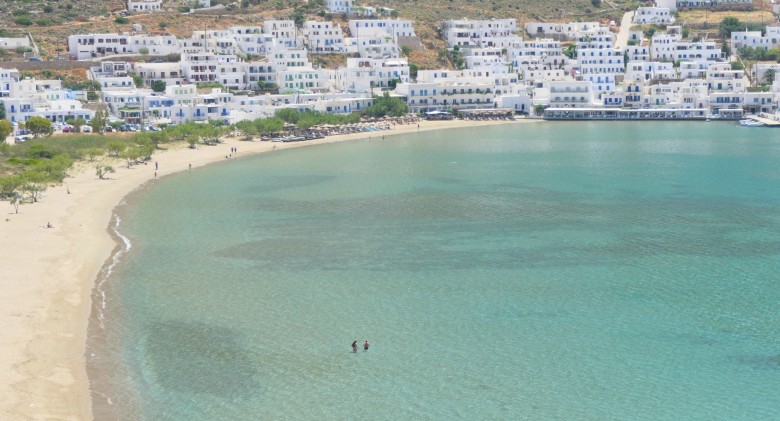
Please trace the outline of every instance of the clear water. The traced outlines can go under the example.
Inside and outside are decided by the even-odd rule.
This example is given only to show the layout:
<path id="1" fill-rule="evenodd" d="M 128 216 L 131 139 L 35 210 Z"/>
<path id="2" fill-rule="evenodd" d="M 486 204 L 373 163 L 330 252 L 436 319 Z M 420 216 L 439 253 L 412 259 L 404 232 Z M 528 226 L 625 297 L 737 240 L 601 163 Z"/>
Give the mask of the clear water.
<path id="1" fill-rule="evenodd" d="M 166 420 L 351 419 L 687 419 L 778 419 L 780 413 L 780 130 L 743 128 L 725 123 L 542 123 L 438 132 L 285 151 L 219 165 L 165 179 L 126 206 L 121 229 L 134 245 L 107 283 L 107 345 L 96 351 L 111 363 L 112 403 L 123 419 Z M 370 340 L 370 352 L 351 353 L 351 342 Z"/>

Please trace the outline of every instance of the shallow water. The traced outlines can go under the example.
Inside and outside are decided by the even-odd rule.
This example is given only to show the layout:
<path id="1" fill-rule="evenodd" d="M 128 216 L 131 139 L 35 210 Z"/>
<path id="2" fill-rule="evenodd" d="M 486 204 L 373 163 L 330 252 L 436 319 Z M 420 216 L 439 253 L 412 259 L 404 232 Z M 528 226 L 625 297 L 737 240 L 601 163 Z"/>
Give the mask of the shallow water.
<path id="1" fill-rule="evenodd" d="M 266 419 L 776 419 L 780 406 L 780 285 L 780 131 L 743 128 L 726 123 L 601 123 L 547 123 L 454 130 L 282 151 L 166 178 L 123 206 L 121 231 L 133 244 L 102 288 L 106 295 L 105 344 L 93 350 L 109 384 L 102 386 L 122 419 L 167 420 Z M 352 353 L 350 343 L 369 339 L 371 351 Z"/>

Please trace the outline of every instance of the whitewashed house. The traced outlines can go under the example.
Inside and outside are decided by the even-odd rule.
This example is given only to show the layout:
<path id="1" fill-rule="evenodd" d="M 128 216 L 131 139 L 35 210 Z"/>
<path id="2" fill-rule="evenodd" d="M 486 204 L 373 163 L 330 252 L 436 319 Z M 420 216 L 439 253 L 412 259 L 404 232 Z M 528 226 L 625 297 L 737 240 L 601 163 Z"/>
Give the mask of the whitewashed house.
<path id="1" fill-rule="evenodd" d="M 341 13 L 348 14 L 352 12 L 353 8 L 353 0 L 326 0 L 325 5 L 326 9 L 331 13 Z"/>
<path id="2" fill-rule="evenodd" d="M 162 10 L 162 0 L 127 0 L 127 11 L 137 13 L 142 12 L 156 12 Z"/>
<path id="3" fill-rule="evenodd" d="M 479 46 L 484 47 L 492 47 L 497 46 L 497 39 L 511 39 L 517 30 L 517 23 L 515 19 L 503 19 L 481 20 L 459 19 L 461 20 L 449 20 L 444 22 L 444 37 L 449 47 L 475 47 Z"/>
<path id="4" fill-rule="evenodd" d="M 0 49 L 9 50 L 14 50 L 18 48 L 29 48 L 31 47 L 29 39 L 26 37 L 21 37 L 17 38 L 0 38 Z"/>
<path id="5" fill-rule="evenodd" d="M 336 79 L 335 88 L 340 91 L 363 93 L 372 93 L 374 88 L 380 88 L 384 89 L 391 88 L 399 81 L 403 83 L 409 83 L 409 68 L 407 58 L 401 58 L 389 60 L 379 59 L 347 58 L 347 67 L 342 67 L 336 70 Z"/>
<path id="6" fill-rule="evenodd" d="M 663 25 L 675 23 L 675 19 L 670 9 L 663 7 L 639 7 L 634 14 L 633 21 L 634 24 L 656 24 Z"/>
<path id="7" fill-rule="evenodd" d="M 398 37 L 416 37 L 412 21 L 401 19 L 377 19 L 373 20 L 349 20 L 349 26 L 351 37 L 362 37 L 365 30 L 380 30 L 386 32 L 395 39 Z"/>
<path id="8" fill-rule="evenodd" d="M 302 31 L 305 47 L 312 53 L 340 53 L 345 51 L 344 36 L 340 26 L 331 21 L 321 22 L 323 21 L 305 21 Z"/>

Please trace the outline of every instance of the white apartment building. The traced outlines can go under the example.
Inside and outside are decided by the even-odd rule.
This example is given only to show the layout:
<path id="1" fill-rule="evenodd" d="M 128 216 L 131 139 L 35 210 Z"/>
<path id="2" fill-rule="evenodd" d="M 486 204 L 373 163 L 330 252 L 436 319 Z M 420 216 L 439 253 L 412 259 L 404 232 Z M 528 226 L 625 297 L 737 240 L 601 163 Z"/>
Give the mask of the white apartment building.
<path id="1" fill-rule="evenodd" d="M 707 41 L 689 42 L 681 40 L 681 35 L 677 34 L 663 33 L 657 33 L 653 36 L 650 48 L 650 55 L 652 59 L 664 61 L 676 61 L 700 59 L 714 61 L 722 60 L 722 51 L 714 41 Z"/>
<path id="2" fill-rule="evenodd" d="M 4 105 L 6 113 L 6 119 L 12 122 L 23 122 L 34 116 L 42 117 L 54 122 L 63 122 L 71 118 L 82 118 L 88 121 L 94 116 L 94 111 L 83 109 L 80 101 L 75 100 L 71 93 L 62 89 L 60 80 L 37 80 L 32 78 L 18 79 L 18 71 L 14 69 L 0 71 L 0 84 L 3 88 L 2 92 L 3 96 L 0 100 Z"/>
<path id="3" fill-rule="evenodd" d="M 649 46 L 645 44 L 646 45 L 631 45 L 627 46 L 626 51 L 627 56 L 629 62 L 638 61 L 650 61 L 650 50 Z"/>
<path id="4" fill-rule="evenodd" d="M 707 70 L 712 63 L 708 61 L 704 60 L 696 60 L 692 61 L 681 61 L 678 71 L 678 77 L 682 79 L 705 79 Z"/>
<path id="5" fill-rule="evenodd" d="M 495 65 L 503 65 L 506 61 L 501 48 L 491 47 L 489 48 L 473 48 L 465 49 L 463 53 L 464 60 L 467 68 L 489 67 Z"/>
<path id="6" fill-rule="evenodd" d="M 493 108 L 493 96 L 492 83 L 432 82 L 418 82 L 414 84 L 404 83 L 397 85 L 396 93 L 406 98 L 411 112 L 420 113 L 429 111 L 453 109 L 470 109 Z"/>
<path id="7" fill-rule="evenodd" d="M 372 93 L 374 88 L 391 88 L 393 84 L 399 81 L 403 83 L 410 83 L 408 62 L 406 58 L 391 59 L 385 60 L 379 59 L 347 58 L 347 67 L 343 67 L 336 70 L 335 88 L 341 91 L 361 93 Z"/>
<path id="8" fill-rule="evenodd" d="M 552 38 L 560 41 L 565 39 L 572 40 L 576 39 L 580 33 L 590 31 L 602 27 L 601 23 L 595 22 L 580 22 L 558 23 L 534 22 L 530 22 L 525 24 L 525 29 L 528 34 L 533 37 L 539 37 Z"/>
<path id="9" fill-rule="evenodd" d="M 20 73 L 17 69 L 13 68 L 10 69 L 0 68 L 0 98 L 8 97 L 10 94 L 11 84 L 19 81 Z"/>
<path id="10" fill-rule="evenodd" d="M 634 14 L 633 23 L 636 24 L 658 24 L 662 25 L 675 23 L 675 19 L 670 9 L 665 7 L 639 7 Z"/>
<path id="11" fill-rule="evenodd" d="M 412 21 L 399 19 L 378 19 L 374 20 L 349 20 L 349 27 L 351 36 L 357 38 L 363 36 L 364 31 L 379 30 L 386 32 L 394 39 L 398 37 L 416 37 Z"/>
<path id="12" fill-rule="evenodd" d="M 668 62 L 636 61 L 631 61 L 627 64 L 624 80 L 636 83 L 642 83 L 653 80 L 666 80 L 675 79 L 677 75 L 672 63 Z"/>
<path id="13" fill-rule="evenodd" d="M 259 82 L 277 84 L 276 63 L 265 60 L 255 61 L 243 63 L 243 68 L 245 73 L 246 89 L 256 89 Z"/>
<path id="14" fill-rule="evenodd" d="M 596 94 L 590 81 L 551 81 L 542 85 L 543 89 L 548 89 L 548 96 L 547 105 L 552 108 L 589 108 L 599 104 L 596 100 Z"/>
<path id="15" fill-rule="evenodd" d="M 230 27 L 229 30 L 239 50 L 244 54 L 259 55 L 263 55 L 270 54 L 277 46 L 276 40 L 272 35 L 263 33 L 263 28 L 259 26 L 238 26 L 234 27 Z"/>
<path id="16" fill-rule="evenodd" d="M 444 37 L 449 47 L 474 47 L 478 46 L 487 47 L 491 47 L 495 46 L 494 40 L 500 38 L 507 38 L 513 36 L 517 29 L 516 19 L 469 20 L 471 19 L 462 19 L 460 20 L 449 20 L 444 22 Z"/>
<path id="17" fill-rule="evenodd" d="M 175 36 L 153 35 L 136 35 L 128 38 L 128 44 L 134 53 L 140 53 L 145 48 L 150 55 L 162 55 L 175 54 L 179 53 L 178 41 Z"/>
<path id="18" fill-rule="evenodd" d="M 332 13 L 339 13 L 348 14 L 352 12 L 353 6 L 353 0 L 326 0 L 325 6 L 328 11 Z"/>
<path id="19" fill-rule="evenodd" d="M 614 35 L 607 27 L 601 26 L 579 32 L 576 38 L 577 55 L 576 74 L 579 79 L 591 82 L 591 89 L 598 95 L 611 92 L 615 90 L 618 76 L 624 74 L 624 51 L 613 48 Z"/>
<path id="20" fill-rule="evenodd" d="M 102 90 L 109 90 L 120 89 L 122 90 L 131 89 L 135 86 L 132 78 L 128 76 L 100 76 L 94 79 L 96 81 L 100 84 Z"/>
<path id="21" fill-rule="evenodd" d="M 300 48 L 302 45 L 302 41 L 298 34 L 294 21 L 290 20 L 268 20 L 263 22 L 263 33 L 273 36 L 279 46 L 289 48 Z"/>
<path id="22" fill-rule="evenodd" d="M 134 65 L 136 73 L 144 79 L 146 86 L 151 86 L 152 82 L 156 80 L 161 80 L 165 82 L 167 86 L 181 84 L 183 81 L 182 67 L 183 63 L 179 62 L 167 63 L 149 63 L 139 62 Z"/>
<path id="23" fill-rule="evenodd" d="M 127 0 L 127 10 L 130 12 L 154 12 L 162 10 L 162 0 Z"/>
<path id="24" fill-rule="evenodd" d="M 522 69 L 527 65 L 533 63 L 541 63 L 551 67 L 561 67 L 568 59 L 564 56 L 560 41 L 556 41 L 551 39 L 536 39 L 523 41 L 513 47 L 507 49 L 508 59 L 515 69 Z"/>
<path id="25" fill-rule="evenodd" d="M 400 49 L 390 34 L 382 30 L 376 29 L 365 29 L 360 32 L 360 37 L 349 37 L 345 38 L 345 48 L 348 53 L 357 54 L 362 58 L 386 59 L 393 58 L 398 58 L 400 55 Z"/>
<path id="26" fill-rule="evenodd" d="M 113 54 L 130 53 L 134 52 L 128 43 L 129 35 L 111 34 L 85 34 L 83 35 L 72 35 L 68 37 L 69 55 L 76 60 L 81 60 Z"/>
<path id="27" fill-rule="evenodd" d="M 81 60 L 118 54 L 138 54 L 142 48 L 148 49 L 148 54 L 159 55 L 175 54 L 179 52 L 179 44 L 175 37 L 171 36 L 138 35 L 116 34 L 87 34 L 85 35 L 72 35 L 68 37 L 69 56 L 77 60 Z"/>
<path id="28" fill-rule="evenodd" d="M 766 29 L 766 35 L 762 35 L 762 31 L 733 31 L 731 37 L 732 50 L 736 50 L 742 47 L 761 48 L 765 50 L 776 48 L 780 48 L 780 26 L 768 26 Z"/>
<path id="29" fill-rule="evenodd" d="M 716 64 L 711 64 L 708 68 L 706 74 L 706 81 L 710 92 L 731 92 L 738 93 L 745 92 L 748 85 L 745 76 L 744 70 L 732 70 L 730 63 L 720 63 Z"/>
<path id="30" fill-rule="evenodd" d="M 340 25 L 335 24 L 331 21 L 324 22 L 320 21 L 305 21 L 302 31 L 306 48 L 312 53 L 339 53 L 345 51 L 344 37 Z"/>

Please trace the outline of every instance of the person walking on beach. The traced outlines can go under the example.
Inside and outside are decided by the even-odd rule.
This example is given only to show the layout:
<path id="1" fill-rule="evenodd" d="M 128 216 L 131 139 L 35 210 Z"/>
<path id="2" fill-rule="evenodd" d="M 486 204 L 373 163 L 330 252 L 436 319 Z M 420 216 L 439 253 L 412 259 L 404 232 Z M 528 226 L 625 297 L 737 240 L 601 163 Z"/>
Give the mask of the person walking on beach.
<path id="1" fill-rule="evenodd" d="M 357 353 L 358 351 L 358 344 L 356 340 L 352 343 L 352 346 L 353 352 Z"/>
<path id="2" fill-rule="evenodd" d="M 189 168 L 190 172 L 192 168 L 192 164 L 190 163 L 189 163 Z"/>
<path id="3" fill-rule="evenodd" d="M 369 343 L 367 340 L 365 340 L 363 346 L 364 351 L 368 351 L 369 349 L 370 344 Z"/>
<path id="4" fill-rule="evenodd" d="M 155 170 L 158 170 L 158 163 L 159 162 L 155 161 Z"/>
<path id="5" fill-rule="evenodd" d="M 155 171 L 154 174 L 154 178 L 157 179 L 157 171 Z"/>

